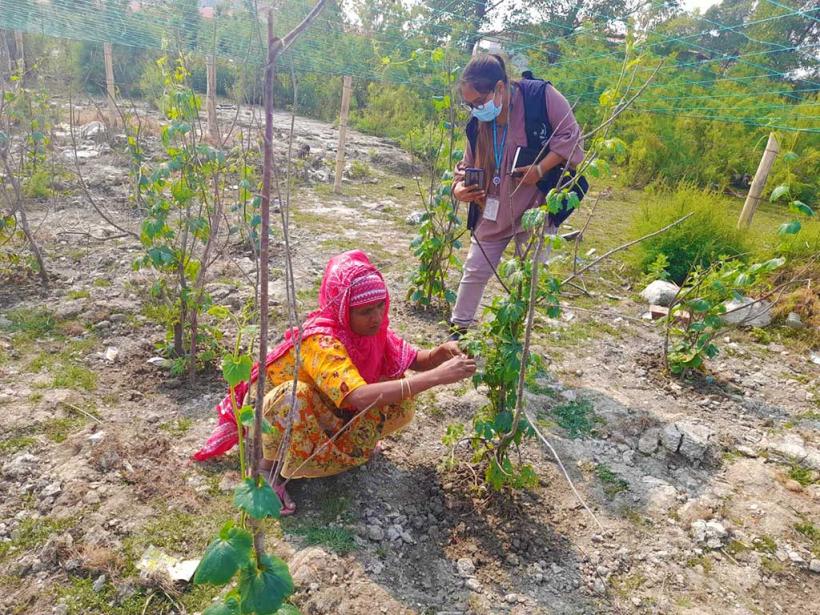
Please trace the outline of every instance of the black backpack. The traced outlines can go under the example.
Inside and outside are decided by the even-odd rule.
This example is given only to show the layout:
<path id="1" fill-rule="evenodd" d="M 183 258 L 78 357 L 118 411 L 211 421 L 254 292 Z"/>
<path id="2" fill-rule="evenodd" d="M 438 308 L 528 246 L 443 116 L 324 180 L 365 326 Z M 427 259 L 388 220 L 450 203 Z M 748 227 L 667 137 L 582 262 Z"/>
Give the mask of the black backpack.
<path id="1" fill-rule="evenodd" d="M 522 90 L 525 115 L 525 131 L 527 138 L 527 148 L 519 154 L 518 166 L 523 166 L 539 162 L 549 151 L 549 145 L 539 157 L 541 151 L 553 132 L 548 117 L 546 105 L 546 87 L 551 82 L 538 79 L 521 79 L 517 84 Z M 536 185 L 546 195 L 549 191 L 557 186 L 565 170 L 573 178 L 576 173 L 571 169 L 566 169 L 560 165 L 547 172 Z M 550 223 L 556 227 L 563 223 L 575 209 L 568 206 L 565 198 L 561 210 L 555 214 L 550 214 Z M 474 153 L 478 131 L 478 120 L 472 117 L 466 127 L 467 138 Z M 579 201 L 583 199 L 589 188 L 589 183 L 582 175 L 571 190 L 577 194 Z"/>

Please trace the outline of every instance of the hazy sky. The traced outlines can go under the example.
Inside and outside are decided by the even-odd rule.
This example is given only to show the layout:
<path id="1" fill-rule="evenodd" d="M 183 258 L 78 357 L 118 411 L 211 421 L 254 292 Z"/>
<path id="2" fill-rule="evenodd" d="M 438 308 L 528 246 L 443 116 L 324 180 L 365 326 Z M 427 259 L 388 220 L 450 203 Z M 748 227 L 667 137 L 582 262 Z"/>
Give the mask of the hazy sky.
<path id="1" fill-rule="evenodd" d="M 712 5 L 719 4 L 721 0 L 684 0 L 683 5 L 686 9 L 691 10 L 697 7 L 702 12 L 703 12 Z"/>

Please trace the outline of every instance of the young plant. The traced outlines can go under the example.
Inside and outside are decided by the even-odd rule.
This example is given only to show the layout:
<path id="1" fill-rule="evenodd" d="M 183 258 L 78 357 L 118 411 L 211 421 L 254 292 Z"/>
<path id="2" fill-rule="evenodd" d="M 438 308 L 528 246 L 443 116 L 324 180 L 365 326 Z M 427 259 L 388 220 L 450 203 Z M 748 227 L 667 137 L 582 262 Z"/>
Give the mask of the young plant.
<path id="1" fill-rule="evenodd" d="M 166 58 L 162 58 L 157 62 L 163 74 L 165 87 L 163 110 L 169 123 L 162 128 L 161 139 L 166 161 L 152 168 L 142 155 L 137 144 L 131 145 L 132 154 L 138 156 L 135 167 L 138 179 L 138 194 L 146 209 L 140 237 L 146 253 L 134 263 L 134 268 L 150 268 L 158 274 L 151 290 L 153 300 L 152 315 L 168 329 L 165 353 L 175 358 L 176 371 L 181 372 L 187 368 L 192 378 L 198 365 L 216 360 L 217 345 L 214 336 L 216 330 L 201 326 L 200 317 L 211 301 L 204 289 L 206 274 L 216 255 L 220 224 L 223 217 L 226 181 L 229 165 L 224 152 L 205 143 L 203 129 L 199 121 L 200 99 L 187 84 L 188 73 L 181 58 L 173 71 L 168 68 Z"/>
<path id="2" fill-rule="evenodd" d="M 419 186 L 419 193 L 425 210 L 422 216 L 418 234 L 411 244 L 411 249 L 420 264 L 411 276 L 407 298 L 416 305 L 425 308 L 433 306 L 445 307 L 455 302 L 456 295 L 447 285 L 447 277 L 451 268 L 457 268 L 461 265 L 456 253 L 461 247 L 460 237 L 465 233 L 457 213 L 457 203 L 452 195 L 453 165 L 461 159 L 463 152 L 454 148 L 454 134 L 457 117 L 454 88 L 457 69 L 451 66 L 444 49 L 439 48 L 431 53 L 414 52 L 414 58 L 421 68 L 433 72 L 433 77 L 447 93 L 442 96 L 435 96 L 432 101 L 436 116 L 435 122 L 428 127 L 428 134 L 424 136 L 425 146 L 421 148 L 411 146 L 412 151 L 422 150 L 422 159 L 427 164 L 430 183 L 426 191 Z"/>
<path id="3" fill-rule="evenodd" d="M 249 525 L 249 517 L 258 521 L 270 518 L 279 519 L 282 504 L 268 482 L 260 477 L 251 477 L 245 436 L 254 423 L 254 408 L 248 404 L 240 407 L 236 395 L 236 387 L 241 383 L 250 380 L 253 362 L 251 355 L 241 352 L 241 324 L 225 307 L 215 306 L 208 311 L 210 315 L 223 320 L 233 319 L 239 333 L 232 353 L 224 354 L 222 365 L 223 375 L 229 386 L 231 405 L 237 424 L 241 483 L 235 489 L 233 501 L 238 510 L 237 519 L 228 520 L 214 539 L 207 547 L 194 576 L 194 583 L 226 586 L 238 577 L 238 582 L 221 601 L 212 605 L 204 611 L 203 615 L 273 614 L 288 615 L 298 611 L 283 602 L 294 592 L 293 582 L 286 563 L 277 557 L 257 552 Z M 270 424 L 263 420 L 263 430 L 271 430 Z"/>
<path id="4" fill-rule="evenodd" d="M 16 74 L 11 77 L 12 87 L 7 89 L 4 83 L 0 81 L 0 193 L 3 197 L 4 208 L 0 213 L 0 247 L 10 246 L 11 250 L 5 250 L 0 257 L 0 264 L 10 269 L 19 266 L 22 260 L 17 252 L 17 243 L 24 239 L 31 253 L 33 264 L 39 275 L 43 286 L 47 288 L 49 282 L 41 249 L 37 243 L 29 222 L 26 207 L 28 198 L 46 196 L 50 193 L 50 172 L 47 166 L 53 120 L 47 92 L 24 87 L 20 75 Z"/>
<path id="5" fill-rule="evenodd" d="M 785 259 L 779 258 L 760 263 L 747 265 L 738 260 L 723 261 L 709 269 L 697 268 L 692 271 L 671 307 L 666 324 L 665 356 L 667 367 L 672 374 L 685 378 L 692 370 L 702 370 L 707 360 L 715 357 L 720 351 L 714 342 L 715 338 L 730 325 L 722 318 L 728 313 L 726 303 L 733 299 L 740 301 L 745 299 L 745 293 L 768 273 L 783 265 Z M 742 309 L 755 309 L 755 305 L 744 302 Z"/>
<path id="6" fill-rule="evenodd" d="M 810 217 L 814 216 L 814 210 L 807 204 L 792 196 L 792 191 L 790 183 L 784 183 L 774 187 L 769 200 L 773 203 L 778 201 L 782 201 L 786 202 L 789 212 L 796 216 L 791 220 L 784 223 L 779 227 L 778 232 L 781 235 L 793 235 L 798 233 L 802 227 L 799 216 Z M 791 163 L 799 159 L 799 155 L 791 151 L 783 155 L 787 163 L 787 179 L 793 179 L 793 174 L 791 168 Z"/>

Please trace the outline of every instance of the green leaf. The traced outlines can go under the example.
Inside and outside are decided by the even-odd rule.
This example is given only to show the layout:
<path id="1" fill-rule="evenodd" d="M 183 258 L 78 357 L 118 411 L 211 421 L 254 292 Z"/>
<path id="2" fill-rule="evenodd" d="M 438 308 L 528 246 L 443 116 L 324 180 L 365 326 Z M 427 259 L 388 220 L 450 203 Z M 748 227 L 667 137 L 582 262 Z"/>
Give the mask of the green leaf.
<path id="1" fill-rule="evenodd" d="M 230 315 L 229 309 L 224 306 L 218 305 L 214 305 L 207 310 L 207 314 L 215 318 L 222 320 L 227 319 Z"/>
<path id="2" fill-rule="evenodd" d="M 245 405 L 240 408 L 239 413 L 239 419 L 242 425 L 246 427 L 251 427 L 254 423 L 254 407 L 247 405 Z"/>
<path id="3" fill-rule="evenodd" d="M 294 587 L 287 565 L 284 561 L 271 556 L 263 555 L 260 559 L 260 567 L 252 565 L 244 567 L 240 573 L 239 590 L 241 597 L 241 608 L 243 613 L 255 613 L 259 615 L 272 615 L 278 611 L 287 597 L 293 593 Z"/>
<path id="4" fill-rule="evenodd" d="M 787 151 L 784 156 L 784 160 L 787 162 L 791 162 L 795 161 L 799 159 L 799 155 L 792 151 Z"/>
<path id="5" fill-rule="evenodd" d="M 771 202 L 774 202 L 784 195 L 788 194 L 790 189 L 788 184 L 782 184 L 776 187 L 775 187 L 771 194 L 770 199 Z"/>
<path id="6" fill-rule="evenodd" d="M 234 500 L 234 505 L 245 511 L 255 519 L 262 519 L 268 517 L 279 518 L 281 510 L 281 503 L 273 490 L 265 480 L 254 480 L 254 478 L 247 478 L 235 489 Z"/>
<path id="7" fill-rule="evenodd" d="M 205 609 L 202 615 L 239 615 L 241 614 L 239 602 L 235 597 L 227 597 L 224 602 L 215 603 Z"/>
<path id="8" fill-rule="evenodd" d="M 796 220 L 791 221 L 780 225 L 778 230 L 778 234 L 783 235 L 789 235 L 798 233 L 802 227 L 800 222 Z"/>
<path id="9" fill-rule="evenodd" d="M 241 566 L 246 565 L 250 562 L 251 555 L 252 537 L 249 532 L 241 528 L 234 527 L 232 522 L 228 522 L 221 530 L 219 536 L 209 544 L 197 568 L 194 578 L 194 583 L 201 584 L 226 585 Z"/>
<path id="10" fill-rule="evenodd" d="M 301 615 L 300 611 L 294 606 L 290 604 L 285 604 L 277 611 L 277 615 Z"/>
<path id="11" fill-rule="evenodd" d="M 229 386 L 235 386 L 242 382 L 250 379 L 253 361 L 250 356 L 246 355 L 234 356 L 236 355 L 227 355 L 223 358 L 222 369 L 224 378 Z"/>
<path id="12" fill-rule="evenodd" d="M 792 211 L 796 213 L 801 213 L 809 217 L 814 216 L 814 211 L 811 207 L 804 203 L 798 200 L 795 200 L 790 203 L 789 208 Z"/>
<path id="13" fill-rule="evenodd" d="M 694 312 L 707 312 L 711 307 L 711 303 L 704 299 L 700 298 L 688 302 L 688 307 Z"/>

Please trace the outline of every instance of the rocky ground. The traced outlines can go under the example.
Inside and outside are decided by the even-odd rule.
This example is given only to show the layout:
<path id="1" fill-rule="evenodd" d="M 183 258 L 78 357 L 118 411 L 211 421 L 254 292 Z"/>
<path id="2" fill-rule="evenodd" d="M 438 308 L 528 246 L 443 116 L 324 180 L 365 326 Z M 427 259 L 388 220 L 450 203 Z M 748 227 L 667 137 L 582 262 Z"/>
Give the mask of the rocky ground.
<path id="1" fill-rule="evenodd" d="M 420 396 L 415 421 L 366 466 L 331 479 L 297 482 L 293 491 L 300 513 L 268 527 L 270 549 L 287 559 L 298 588 L 292 601 L 307 614 L 438 613 L 808 613 L 820 603 L 819 368 L 804 335 L 782 325 L 726 332 L 710 374 L 687 382 L 672 381 L 661 371 L 662 330 L 641 316 L 646 309 L 621 262 L 614 261 L 586 276 L 592 296 L 567 297 L 560 319 L 537 319 L 536 351 L 545 358 L 549 371 L 528 393 L 530 411 L 547 434 L 594 517 L 583 509 L 545 447 L 537 439 L 526 443 L 519 453 L 539 470 L 539 487 L 517 493 L 488 493 L 477 479 L 466 450 L 457 450 L 451 465 L 441 438 L 448 424 L 467 423 L 485 399 L 464 383 Z M 209 434 L 223 386 L 216 369 L 203 374 L 195 386 L 171 376 L 154 348 L 165 334 L 145 312 L 148 275 L 130 270 L 141 246 L 107 227 L 86 202 L 75 179 L 66 179 L 55 197 L 32 205 L 32 216 L 54 280 L 44 296 L 32 278 L 16 278 L 0 291 L 0 613 L 176 613 L 201 611 L 217 593 L 213 589 L 175 584 L 144 573 L 141 561 L 151 546 L 174 558 L 195 559 L 231 511 L 229 495 L 238 475 L 235 458 L 193 465 L 189 457 Z M 317 284 L 328 256 L 354 246 L 366 250 L 386 274 L 395 298 L 393 325 L 415 343 L 430 346 L 445 337 L 440 315 L 414 312 L 402 301 L 413 264 L 407 246 L 415 231 L 408 217 L 419 209 L 409 157 L 391 143 L 352 132 L 345 194 L 333 196 L 329 185 L 337 135 L 333 127 L 311 120 L 296 120 L 300 181 L 294 194 L 291 239 L 302 314 L 314 304 Z M 89 125 L 78 142 L 80 167 L 93 195 L 131 229 L 140 223 L 129 200 L 128 164 L 117 138 Z M 217 302 L 237 309 L 250 295 L 251 253 L 235 245 L 218 260 L 209 290 Z M 615 244 L 636 200 L 633 192 L 616 186 L 591 224 L 580 253 L 589 256 Z M 220 108 L 222 120 L 254 131 L 259 110 Z M 284 325 L 284 285 L 275 278 L 270 285 L 277 332 Z M 57 154 L 70 172 L 74 155 L 63 127 Z M 290 116 L 277 114 L 278 151 L 283 153 Z M 272 266 L 280 279 L 284 248 L 277 235 Z"/>

